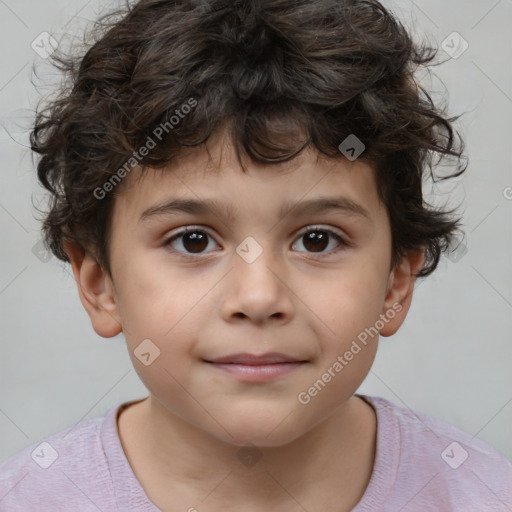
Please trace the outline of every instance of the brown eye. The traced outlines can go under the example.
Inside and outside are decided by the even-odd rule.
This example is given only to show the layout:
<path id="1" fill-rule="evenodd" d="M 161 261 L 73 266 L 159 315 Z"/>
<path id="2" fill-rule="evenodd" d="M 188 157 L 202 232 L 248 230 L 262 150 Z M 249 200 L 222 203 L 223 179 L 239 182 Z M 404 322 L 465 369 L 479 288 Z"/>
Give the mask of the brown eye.
<path id="1" fill-rule="evenodd" d="M 167 240 L 164 245 L 172 247 L 172 250 L 177 252 L 186 257 L 190 256 L 203 254 L 209 243 L 209 237 L 213 240 L 209 234 L 202 230 L 196 229 L 186 229 L 176 234 Z"/>
<path id="2" fill-rule="evenodd" d="M 339 247 L 347 245 L 341 237 L 331 230 L 326 229 L 314 228 L 300 235 L 297 241 L 302 241 L 302 244 L 308 253 L 317 253 L 323 256 L 324 254 L 333 253 L 337 251 Z M 339 243 L 333 247 L 332 240 L 335 240 Z"/>
<path id="3" fill-rule="evenodd" d="M 320 252 L 324 250 L 328 245 L 329 240 L 329 236 L 325 232 L 321 231 L 313 231 L 303 235 L 303 241 L 304 247 L 310 251 L 315 252 Z"/>
<path id="4" fill-rule="evenodd" d="M 183 245 L 186 250 L 190 252 L 201 252 L 206 248 L 208 244 L 207 235 L 201 232 L 194 232 L 183 235 Z"/>

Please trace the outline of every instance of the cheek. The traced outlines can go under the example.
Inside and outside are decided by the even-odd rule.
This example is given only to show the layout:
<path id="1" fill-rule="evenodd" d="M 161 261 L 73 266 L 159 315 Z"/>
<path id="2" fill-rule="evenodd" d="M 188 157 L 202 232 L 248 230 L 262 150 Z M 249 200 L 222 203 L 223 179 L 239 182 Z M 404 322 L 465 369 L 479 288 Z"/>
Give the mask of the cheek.
<path id="1" fill-rule="evenodd" d="M 180 385 L 189 386 L 189 375 L 193 374 L 194 366 L 197 362 L 196 348 L 200 338 L 201 328 L 209 311 L 213 310 L 214 306 L 208 293 L 219 279 L 212 276 L 201 279 L 186 279 L 187 273 L 176 268 L 170 276 L 155 268 L 143 273 L 134 268 L 129 279 L 124 282 L 123 291 L 123 301 L 120 305 L 124 334 L 132 362 L 140 378 L 147 388 L 156 396 L 182 396 L 184 390 Z"/>
<path id="2" fill-rule="evenodd" d="M 134 339 L 142 337 L 153 338 L 165 344 L 167 339 L 171 339 L 175 336 L 175 332 L 200 305 L 201 299 L 214 284 L 213 278 L 189 278 L 189 271 L 178 268 L 164 267 L 147 261 L 138 263 L 134 260 L 127 269 L 119 287 L 119 295 L 121 299 L 118 303 L 119 314 L 126 329 L 125 335 L 129 336 Z"/>
<path id="3" fill-rule="evenodd" d="M 375 322 L 381 312 L 384 301 L 388 275 L 382 270 L 384 267 L 371 261 L 365 261 L 363 256 L 354 264 L 342 269 L 320 283 L 316 283 L 317 292 L 313 295 L 309 294 L 311 302 L 306 301 L 311 307 L 331 330 L 331 335 L 336 335 L 345 340 L 348 334 L 353 335 L 360 330 Z"/>
<path id="4" fill-rule="evenodd" d="M 323 357 L 322 366 L 324 370 L 330 369 L 336 376 L 329 385 L 332 390 L 336 390 L 334 396 L 338 396 L 343 390 L 357 388 L 368 373 L 375 357 L 378 343 L 378 330 L 376 324 L 380 317 L 384 303 L 387 280 L 386 266 L 387 262 L 380 261 L 369 254 L 361 254 L 359 258 L 317 287 L 317 291 L 308 303 L 321 320 L 314 323 L 318 326 L 316 335 Z M 343 361 L 338 360 L 339 355 Z"/>

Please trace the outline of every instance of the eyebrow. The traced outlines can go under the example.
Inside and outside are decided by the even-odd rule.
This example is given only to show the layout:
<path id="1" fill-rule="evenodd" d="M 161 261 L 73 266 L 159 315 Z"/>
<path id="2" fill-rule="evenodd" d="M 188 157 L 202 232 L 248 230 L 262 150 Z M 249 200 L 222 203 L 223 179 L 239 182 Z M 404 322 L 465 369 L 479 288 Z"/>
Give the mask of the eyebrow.
<path id="1" fill-rule="evenodd" d="M 155 217 L 184 213 L 195 215 L 205 215 L 213 212 L 218 215 L 233 219 L 236 215 L 236 210 L 232 204 L 225 204 L 213 199 L 196 200 L 192 199 L 171 199 L 146 209 L 139 218 L 139 223 Z M 351 215 L 356 215 L 371 220 L 371 216 L 368 210 L 358 203 L 346 197 L 322 197 L 320 198 L 302 201 L 290 201 L 284 204 L 280 212 L 281 218 L 294 211 L 295 215 L 300 215 L 317 214 L 332 211 L 339 211 Z"/>

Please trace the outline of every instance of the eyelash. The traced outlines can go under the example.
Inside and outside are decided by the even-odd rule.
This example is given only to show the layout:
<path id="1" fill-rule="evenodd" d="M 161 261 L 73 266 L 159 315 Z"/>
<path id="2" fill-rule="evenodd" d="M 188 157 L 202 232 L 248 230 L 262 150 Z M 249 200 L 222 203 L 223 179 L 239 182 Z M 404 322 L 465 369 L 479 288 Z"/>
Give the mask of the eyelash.
<path id="1" fill-rule="evenodd" d="M 318 226 L 312 226 L 310 229 L 299 234 L 296 240 L 299 240 L 309 233 L 319 231 L 327 233 L 333 237 L 339 242 L 339 246 L 325 253 L 316 253 L 312 252 L 308 254 L 316 255 L 312 259 L 321 259 L 336 253 L 349 245 L 340 235 L 329 229 Z M 171 247 L 170 247 L 173 241 L 187 234 L 199 232 L 204 233 L 213 239 L 212 235 L 202 228 L 193 226 L 194 227 L 188 227 L 181 231 L 173 235 L 164 242 L 164 246 L 168 247 L 173 252 L 177 253 L 183 258 L 191 260 L 200 258 L 204 254 L 209 254 L 207 253 L 199 253 L 195 254 L 187 253 L 183 253 Z"/>

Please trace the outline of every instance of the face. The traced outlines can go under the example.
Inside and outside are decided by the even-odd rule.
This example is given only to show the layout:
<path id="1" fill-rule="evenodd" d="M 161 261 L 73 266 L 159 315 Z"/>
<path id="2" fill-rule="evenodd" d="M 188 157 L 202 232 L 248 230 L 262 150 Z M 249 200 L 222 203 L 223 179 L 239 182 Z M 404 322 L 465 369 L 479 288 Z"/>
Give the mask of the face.
<path id="1" fill-rule="evenodd" d="M 386 208 L 379 200 L 372 168 L 363 162 L 320 158 L 312 149 L 295 161 L 279 166 L 248 164 L 244 175 L 228 142 L 213 138 L 210 147 L 211 161 L 204 150 L 189 153 L 164 171 L 146 170 L 142 180 L 130 176 L 116 199 L 112 221 L 111 256 L 112 278 L 104 277 L 105 289 L 95 313 L 89 311 L 97 333 L 111 337 L 122 329 L 135 370 L 162 410 L 226 442 L 239 445 L 275 446 L 290 442 L 329 417 L 352 396 L 367 375 L 375 357 L 378 336 L 364 338 L 365 329 L 377 326 L 385 336 L 398 328 L 408 306 L 393 307 L 404 298 L 408 283 L 391 269 L 391 234 Z M 214 364 L 213 360 L 237 354 L 263 355 L 276 352 L 289 360 L 278 365 Z M 202 209 L 168 204 L 184 200 L 210 204 Z M 320 199 L 339 203 L 338 207 L 320 208 Z"/>

